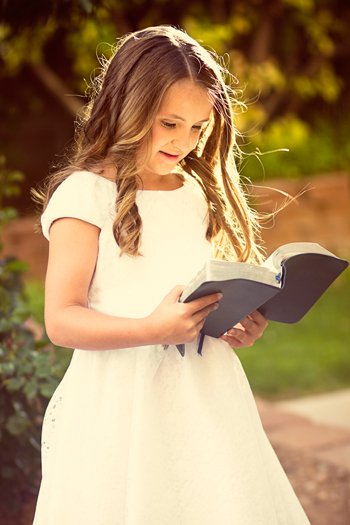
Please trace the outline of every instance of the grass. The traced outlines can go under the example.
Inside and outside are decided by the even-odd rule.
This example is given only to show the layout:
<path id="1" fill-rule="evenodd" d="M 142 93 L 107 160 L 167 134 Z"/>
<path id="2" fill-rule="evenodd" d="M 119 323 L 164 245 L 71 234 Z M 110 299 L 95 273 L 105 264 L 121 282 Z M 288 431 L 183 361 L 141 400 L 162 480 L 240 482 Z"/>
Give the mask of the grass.
<path id="1" fill-rule="evenodd" d="M 323 392 L 350 387 L 350 325 L 349 321 L 350 305 L 350 270 L 347 270 L 326 292 L 304 318 L 298 323 L 291 325 L 271 322 L 263 337 L 251 348 L 235 350 L 241 361 L 254 393 L 266 398 L 275 399 L 282 399 Z"/>
<path id="2" fill-rule="evenodd" d="M 244 348 L 236 351 L 242 363 L 254 393 L 268 399 L 284 399 L 350 387 L 350 324 L 349 320 L 350 306 L 350 270 L 348 269 L 330 288 L 321 298 L 307 315 L 298 323 L 291 325 L 271 322 L 263 337 L 251 348 Z M 26 291 L 31 304 L 34 318 L 39 322 L 43 322 L 44 293 L 42 283 L 35 281 L 26 283 Z M 62 359 L 66 359 L 66 353 L 62 353 Z"/>

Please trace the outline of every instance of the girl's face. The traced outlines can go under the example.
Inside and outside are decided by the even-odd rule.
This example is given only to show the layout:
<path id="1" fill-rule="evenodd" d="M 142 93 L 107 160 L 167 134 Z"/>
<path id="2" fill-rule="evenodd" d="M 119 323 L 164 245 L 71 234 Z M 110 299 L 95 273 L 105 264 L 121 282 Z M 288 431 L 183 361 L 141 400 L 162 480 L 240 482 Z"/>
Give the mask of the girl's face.
<path id="1" fill-rule="evenodd" d="M 165 93 L 151 130 L 151 138 L 147 158 L 144 159 L 144 149 L 140 149 L 139 157 L 145 164 L 139 174 L 144 184 L 163 184 L 165 176 L 170 174 L 177 164 L 195 148 L 198 142 L 201 131 L 210 118 L 213 104 L 209 99 L 207 90 L 190 80 L 184 79 L 173 84 Z"/>

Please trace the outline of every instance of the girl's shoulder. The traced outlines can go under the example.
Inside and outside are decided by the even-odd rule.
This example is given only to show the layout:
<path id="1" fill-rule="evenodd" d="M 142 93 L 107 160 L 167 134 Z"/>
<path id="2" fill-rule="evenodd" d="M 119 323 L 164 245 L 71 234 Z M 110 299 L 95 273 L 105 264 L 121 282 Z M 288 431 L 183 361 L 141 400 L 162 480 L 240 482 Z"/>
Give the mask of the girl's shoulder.
<path id="1" fill-rule="evenodd" d="M 86 170 L 73 171 L 66 179 L 61 182 L 52 195 L 41 217 L 42 230 L 45 237 L 49 240 L 49 230 L 53 221 L 59 218 L 67 217 L 80 219 L 102 228 L 106 221 L 115 202 L 116 194 L 116 186 L 114 182 L 102 176 Z"/>
<path id="2" fill-rule="evenodd" d="M 116 186 L 114 181 L 102 175 L 97 174 L 91 171 L 85 170 L 76 170 L 69 175 L 61 184 L 69 184 L 73 187 L 78 186 L 82 189 L 85 188 L 90 189 L 88 188 L 94 187 L 95 189 L 99 187 L 109 189 L 115 189 Z"/>

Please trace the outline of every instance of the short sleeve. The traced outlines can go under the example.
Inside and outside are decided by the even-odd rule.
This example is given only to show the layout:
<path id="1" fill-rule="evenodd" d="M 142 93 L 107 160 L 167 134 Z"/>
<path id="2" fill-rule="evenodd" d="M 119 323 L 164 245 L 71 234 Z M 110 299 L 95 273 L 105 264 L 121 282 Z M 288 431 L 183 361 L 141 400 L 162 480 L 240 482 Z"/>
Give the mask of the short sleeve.
<path id="1" fill-rule="evenodd" d="M 115 189 L 116 187 L 114 182 L 88 171 L 77 171 L 68 176 L 56 189 L 52 195 L 46 208 L 41 216 L 41 223 L 43 235 L 49 240 L 49 234 L 50 226 L 56 219 L 66 217 L 77 218 L 102 228 L 109 214 L 113 202 L 115 202 Z"/>

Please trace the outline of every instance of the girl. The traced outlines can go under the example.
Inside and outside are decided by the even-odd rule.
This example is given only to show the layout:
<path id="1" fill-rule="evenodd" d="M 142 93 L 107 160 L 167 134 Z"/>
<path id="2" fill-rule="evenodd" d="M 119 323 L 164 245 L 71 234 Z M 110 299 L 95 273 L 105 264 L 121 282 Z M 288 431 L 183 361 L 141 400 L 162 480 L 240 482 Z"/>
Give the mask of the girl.
<path id="1" fill-rule="evenodd" d="M 212 55 L 182 31 L 159 25 L 125 36 L 101 77 L 77 136 L 76 148 L 70 164 L 50 178 L 44 192 L 35 194 L 45 202 L 41 222 L 44 236 L 51 241 L 46 281 L 45 319 L 47 332 L 54 344 L 75 348 L 70 366 L 47 407 L 42 432 L 42 481 L 34 521 L 35 525 L 302 525 L 309 522 L 264 432 L 246 376 L 232 347 L 251 346 L 266 328 L 266 320 L 256 311 L 219 339 L 205 337 L 201 356 L 197 351 L 199 333 L 207 315 L 219 305 L 220 297 L 217 293 L 185 304 L 178 301 L 185 284 L 196 274 L 208 257 L 231 258 L 241 261 L 262 260 L 256 241 L 257 224 L 241 190 L 233 157 L 236 149 L 229 88 L 223 82 L 224 71 Z M 175 348 L 181 343 L 187 345 L 183 357 Z"/>

